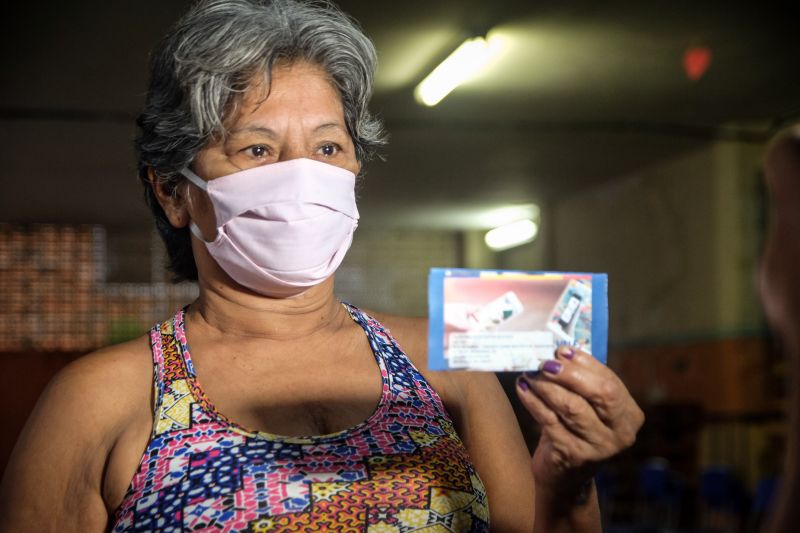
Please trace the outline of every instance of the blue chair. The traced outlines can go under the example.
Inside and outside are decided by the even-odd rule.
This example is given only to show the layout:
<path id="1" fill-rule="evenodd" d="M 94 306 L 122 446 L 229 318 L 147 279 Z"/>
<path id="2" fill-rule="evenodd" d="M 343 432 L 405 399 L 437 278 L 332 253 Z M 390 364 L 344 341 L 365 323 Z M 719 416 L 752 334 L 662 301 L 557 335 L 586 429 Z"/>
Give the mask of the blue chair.
<path id="1" fill-rule="evenodd" d="M 669 463 L 665 458 L 653 457 L 646 462 L 639 470 L 639 520 L 641 525 L 655 527 L 656 529 L 673 527 L 677 525 L 680 514 L 683 491 L 682 485 L 671 470 Z"/>
<path id="2" fill-rule="evenodd" d="M 757 484 L 748 521 L 748 531 L 758 531 L 768 518 L 775 504 L 781 481 L 780 476 L 774 475 L 762 478 Z"/>
<path id="3" fill-rule="evenodd" d="M 707 468 L 702 472 L 701 483 L 701 496 L 704 504 L 709 508 L 714 510 L 737 511 L 741 510 L 742 500 L 742 490 L 737 478 L 729 468 L 725 466 L 712 466 Z"/>
<path id="4" fill-rule="evenodd" d="M 708 529 L 727 531 L 733 531 L 738 529 L 747 515 L 747 498 L 743 487 L 738 478 L 728 466 L 714 465 L 702 471 L 700 492 L 703 514 L 703 526 Z"/>

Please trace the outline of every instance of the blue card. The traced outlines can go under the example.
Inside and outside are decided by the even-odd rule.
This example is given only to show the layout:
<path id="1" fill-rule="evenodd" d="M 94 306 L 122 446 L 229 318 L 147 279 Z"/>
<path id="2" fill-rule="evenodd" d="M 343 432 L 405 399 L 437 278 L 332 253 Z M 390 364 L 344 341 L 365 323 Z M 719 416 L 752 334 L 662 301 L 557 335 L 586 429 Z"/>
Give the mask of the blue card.
<path id="1" fill-rule="evenodd" d="M 553 358 L 555 349 L 561 345 L 576 346 L 605 364 L 607 356 L 608 320 L 607 275 L 594 273 L 541 272 L 432 268 L 429 275 L 428 299 L 429 303 L 429 368 L 437 370 L 528 371 L 538 369 L 542 361 Z"/>

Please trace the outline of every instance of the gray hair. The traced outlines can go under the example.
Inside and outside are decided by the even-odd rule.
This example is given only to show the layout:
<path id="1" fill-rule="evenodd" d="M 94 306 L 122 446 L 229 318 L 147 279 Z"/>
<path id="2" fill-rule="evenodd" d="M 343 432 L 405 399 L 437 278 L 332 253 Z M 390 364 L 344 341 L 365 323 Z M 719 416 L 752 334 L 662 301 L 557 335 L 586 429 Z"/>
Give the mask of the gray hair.
<path id="1" fill-rule="evenodd" d="M 329 2 L 286 0 L 205 0 L 195 4 L 167 35 L 154 52 L 151 59 L 151 79 L 144 108 L 137 120 L 139 131 L 135 141 L 140 180 L 144 181 L 146 200 L 156 219 L 156 225 L 167 249 L 170 269 L 177 280 L 197 279 L 197 270 L 191 250 L 189 230 L 172 228 L 157 200 L 148 177 L 148 168 L 174 192 L 183 179 L 179 172 L 191 162 L 199 151 L 211 141 L 225 136 L 224 121 L 235 112 L 242 95 L 259 75 L 268 81 L 273 66 L 278 63 L 305 60 L 322 67 L 341 97 L 346 125 L 354 144 L 358 160 L 362 164 L 374 157 L 386 140 L 381 122 L 369 113 L 367 106 L 371 96 L 376 57 L 374 46 L 355 21 Z"/>

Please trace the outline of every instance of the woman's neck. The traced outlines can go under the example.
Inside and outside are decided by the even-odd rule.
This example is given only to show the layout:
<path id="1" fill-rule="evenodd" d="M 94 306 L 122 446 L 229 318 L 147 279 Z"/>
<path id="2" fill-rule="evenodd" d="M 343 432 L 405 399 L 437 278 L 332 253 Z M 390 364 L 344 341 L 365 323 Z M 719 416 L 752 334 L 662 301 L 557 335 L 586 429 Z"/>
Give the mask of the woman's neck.
<path id="1" fill-rule="evenodd" d="M 200 296 L 190 307 L 187 314 L 188 329 L 220 339 L 233 337 L 285 341 L 303 338 L 314 333 L 341 326 L 348 318 L 344 309 L 334 294 L 334 275 L 292 298 L 272 298 L 255 293 L 238 284 L 227 275 L 211 257 L 202 243 L 193 236 L 192 245 L 198 271 Z"/>
<path id="2" fill-rule="evenodd" d="M 345 311 L 333 293 L 334 281 L 332 277 L 296 296 L 289 298 L 270 298 L 227 284 L 206 284 L 201 278 L 199 298 L 189 307 L 187 318 L 195 332 L 199 329 L 205 333 L 217 337 L 245 337 L 275 340 L 290 340 L 302 338 L 317 332 L 340 326 L 345 318 Z"/>

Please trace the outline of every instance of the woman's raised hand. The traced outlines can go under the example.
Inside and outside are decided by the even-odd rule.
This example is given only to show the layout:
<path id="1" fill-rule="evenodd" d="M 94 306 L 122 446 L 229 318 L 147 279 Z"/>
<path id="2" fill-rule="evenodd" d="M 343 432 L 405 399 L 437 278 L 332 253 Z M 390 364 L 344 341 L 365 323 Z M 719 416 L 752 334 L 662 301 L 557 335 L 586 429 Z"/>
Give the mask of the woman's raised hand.
<path id="1" fill-rule="evenodd" d="M 624 385 L 614 372 L 585 352 L 569 347 L 560 347 L 556 352 L 556 358 L 545 362 L 540 372 L 521 375 L 517 383 L 517 393 L 522 403 L 541 427 L 540 441 L 533 455 L 532 466 L 538 492 L 544 490 L 555 496 L 576 494 L 591 480 L 598 463 L 633 445 L 637 432 L 644 422 L 644 415 Z"/>

